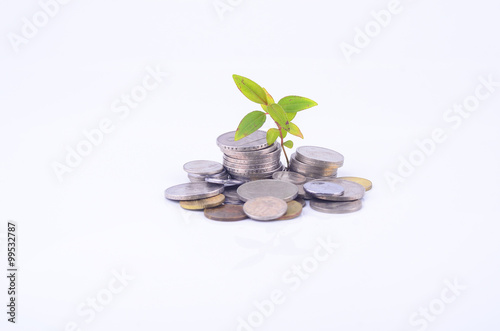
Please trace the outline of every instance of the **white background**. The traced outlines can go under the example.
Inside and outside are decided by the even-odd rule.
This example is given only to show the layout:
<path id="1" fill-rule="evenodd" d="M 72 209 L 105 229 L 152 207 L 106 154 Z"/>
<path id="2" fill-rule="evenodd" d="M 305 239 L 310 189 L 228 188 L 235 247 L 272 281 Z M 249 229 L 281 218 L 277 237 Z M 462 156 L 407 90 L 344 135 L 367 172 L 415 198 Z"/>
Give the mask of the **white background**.
<path id="1" fill-rule="evenodd" d="M 456 126 L 442 118 L 447 110 L 475 93 L 481 75 L 500 82 L 499 5 L 491 0 L 461 1 L 401 1 L 402 11 L 348 63 L 339 46 L 343 42 L 353 44 L 356 27 L 362 28 L 373 19 L 369 12 L 387 9 L 388 1 L 357 1 L 233 0 L 233 9 L 219 16 L 212 0 L 124 1 L 71 1 L 16 50 L 8 39 L 12 32 L 20 36 L 24 22 L 42 9 L 37 1 L 2 1 L 0 5 L 1 67 L 0 84 L 0 254 L 2 270 L 6 269 L 6 228 L 8 219 L 18 224 L 18 313 L 16 326 L 6 321 L 7 279 L 0 280 L 1 330 L 71 330 L 72 321 L 82 330 L 237 330 L 239 318 L 256 317 L 257 330 L 419 330 L 421 325 L 410 325 L 410 318 L 423 307 L 435 312 L 427 330 L 499 330 L 500 285 L 498 188 L 500 184 L 499 129 L 500 87 Z M 362 211 L 346 215 L 320 214 L 307 207 L 300 218 L 286 222 L 265 223 L 249 221 L 221 223 L 205 219 L 202 213 L 183 211 L 176 203 L 164 200 L 163 191 L 169 186 L 188 181 L 181 165 L 193 159 L 222 160 L 215 142 L 217 135 L 233 130 L 246 113 L 259 108 L 238 92 L 230 75 L 235 73 L 249 77 L 268 89 L 276 99 L 295 93 L 316 100 L 320 106 L 300 113 L 296 120 L 306 140 L 294 139 L 296 145 L 315 145 L 335 149 L 346 157 L 339 174 L 365 177 L 373 180 L 373 190 L 366 194 Z M 53 170 L 54 161 L 64 164 L 68 148 L 74 148 L 85 139 L 83 131 L 96 129 L 103 118 L 109 118 L 115 129 L 60 181 Z M 111 110 L 112 103 L 141 83 L 149 66 L 169 73 L 161 84 L 123 118 Z M 427 140 L 437 127 L 445 130 L 447 138 L 392 190 L 385 175 L 398 173 L 401 157 L 406 159 L 418 149 L 415 141 Z M 310 262 L 319 240 L 329 238 L 340 246 L 295 288 L 281 278 L 294 266 Z M 275 289 L 284 293 L 285 300 L 259 322 L 254 302 L 268 300 Z M 108 283 L 122 270 L 135 278 L 114 295 L 106 298 Z M 92 296 L 107 300 L 92 318 L 78 311 Z M 464 287 L 452 302 L 441 305 L 447 279 Z"/>

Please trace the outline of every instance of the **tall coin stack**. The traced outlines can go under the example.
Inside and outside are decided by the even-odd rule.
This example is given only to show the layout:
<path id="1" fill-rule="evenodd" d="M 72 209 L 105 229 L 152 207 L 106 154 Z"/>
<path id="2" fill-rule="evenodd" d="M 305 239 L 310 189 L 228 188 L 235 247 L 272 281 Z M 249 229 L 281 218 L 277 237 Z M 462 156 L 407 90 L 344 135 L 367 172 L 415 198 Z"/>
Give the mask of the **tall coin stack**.
<path id="1" fill-rule="evenodd" d="M 290 170 L 298 173 L 310 178 L 316 179 L 323 178 L 333 178 L 337 177 L 337 169 L 343 165 L 344 159 L 343 155 L 335 151 L 326 148 L 311 146 L 302 146 L 297 148 L 295 153 L 291 155 Z"/>
<path id="2" fill-rule="evenodd" d="M 254 180 L 271 178 L 274 172 L 283 170 L 283 165 L 280 161 L 280 157 L 281 151 L 280 146 L 276 141 L 273 145 L 268 146 L 265 131 L 258 130 L 250 135 L 237 141 L 234 141 L 235 131 L 228 132 L 222 135 L 217 138 L 217 144 L 223 153 L 223 165 L 232 178 L 243 180 Z"/>

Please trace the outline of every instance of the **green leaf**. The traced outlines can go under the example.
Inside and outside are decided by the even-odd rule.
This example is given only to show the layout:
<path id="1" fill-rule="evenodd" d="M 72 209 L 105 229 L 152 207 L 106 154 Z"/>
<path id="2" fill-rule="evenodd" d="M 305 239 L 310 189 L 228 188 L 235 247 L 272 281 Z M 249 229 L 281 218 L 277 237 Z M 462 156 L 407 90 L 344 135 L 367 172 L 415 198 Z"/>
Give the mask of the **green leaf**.
<path id="1" fill-rule="evenodd" d="M 293 123 L 290 122 L 290 134 L 294 135 L 303 139 L 304 137 L 302 133 L 298 127 L 298 126 Z"/>
<path id="2" fill-rule="evenodd" d="M 267 105 L 269 105 L 275 103 L 273 98 L 272 97 L 264 87 L 263 89 L 266 94 Z M 263 104 L 261 106 L 264 111 L 267 112 L 267 106 Z"/>
<path id="3" fill-rule="evenodd" d="M 268 145 L 272 145 L 275 142 L 279 135 L 279 130 L 275 128 L 272 128 L 267 131 L 266 139 Z"/>
<path id="4" fill-rule="evenodd" d="M 288 119 L 286 114 L 283 109 L 279 104 L 275 104 L 268 105 L 268 112 L 269 114 L 275 122 L 285 130 L 288 131 L 290 130 L 290 123 Z"/>
<path id="5" fill-rule="evenodd" d="M 270 104 L 271 104 L 275 103 L 273 98 L 264 87 L 263 89 L 266 94 L 266 98 L 268 106 Z"/>
<path id="6" fill-rule="evenodd" d="M 242 76 L 237 75 L 233 75 L 233 79 L 235 82 L 238 88 L 246 97 L 252 101 L 257 103 L 267 105 L 268 105 L 266 92 L 264 90 L 261 86 L 249 79 Z"/>
<path id="7" fill-rule="evenodd" d="M 266 119 L 266 114 L 261 111 L 253 111 L 246 115 L 241 121 L 236 131 L 235 136 L 235 141 L 247 136 L 256 131 L 265 123 Z"/>
<path id="8" fill-rule="evenodd" d="M 312 107 L 317 105 L 317 103 L 310 99 L 304 97 L 296 96 L 288 96 L 283 98 L 278 102 L 283 108 L 286 113 L 292 113 L 304 110 Z"/>
<path id="9" fill-rule="evenodd" d="M 286 113 L 287 117 L 290 122 L 294 119 L 297 114 L 297 112 L 289 112 L 291 113 Z"/>
<path id="10" fill-rule="evenodd" d="M 293 148 L 293 142 L 291 140 L 289 140 L 285 142 L 284 141 L 283 145 L 288 148 L 290 149 Z"/>

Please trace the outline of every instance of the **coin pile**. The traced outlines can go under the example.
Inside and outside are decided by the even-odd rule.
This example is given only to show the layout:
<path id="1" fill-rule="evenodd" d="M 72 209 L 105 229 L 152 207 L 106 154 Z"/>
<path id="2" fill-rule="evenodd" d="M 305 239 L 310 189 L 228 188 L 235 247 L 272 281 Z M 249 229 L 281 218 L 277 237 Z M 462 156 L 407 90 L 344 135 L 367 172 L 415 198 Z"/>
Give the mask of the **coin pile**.
<path id="1" fill-rule="evenodd" d="M 286 171 L 280 161 L 281 146 L 277 143 L 267 146 L 266 132 L 258 131 L 238 141 L 234 140 L 235 131 L 218 136 L 217 144 L 223 153 L 223 164 L 214 161 L 200 160 L 188 162 L 184 166 L 190 182 L 168 188 L 165 192 L 165 197 L 170 200 L 179 201 L 182 208 L 190 210 L 204 210 L 204 215 L 209 219 L 221 221 L 236 221 L 250 218 L 261 221 L 286 220 L 300 216 L 306 204 L 305 199 L 310 200 L 309 204 L 312 209 L 319 212 L 337 214 L 354 212 L 361 209 L 364 193 L 372 188 L 372 183 L 367 179 L 356 177 L 337 177 L 337 171 L 343 164 L 344 158 L 340 153 L 321 147 L 307 146 L 299 147 L 291 156 L 290 171 Z"/>
<path id="2" fill-rule="evenodd" d="M 295 153 L 291 155 L 290 170 L 298 173 L 310 178 L 316 179 L 328 177 L 333 178 L 337 177 L 337 169 L 343 165 L 344 161 L 343 155 L 335 151 L 326 148 L 311 146 L 303 146 L 298 148 Z"/>
<path id="3" fill-rule="evenodd" d="M 265 131 L 258 130 L 250 135 L 237 141 L 234 141 L 235 131 L 230 132 L 220 135 L 217 139 L 217 144 L 223 153 L 223 163 L 224 167 L 233 179 L 244 180 L 244 181 L 271 178 L 274 172 L 283 170 L 283 165 L 280 161 L 281 150 L 280 146 L 277 142 L 270 146 L 267 143 Z"/>

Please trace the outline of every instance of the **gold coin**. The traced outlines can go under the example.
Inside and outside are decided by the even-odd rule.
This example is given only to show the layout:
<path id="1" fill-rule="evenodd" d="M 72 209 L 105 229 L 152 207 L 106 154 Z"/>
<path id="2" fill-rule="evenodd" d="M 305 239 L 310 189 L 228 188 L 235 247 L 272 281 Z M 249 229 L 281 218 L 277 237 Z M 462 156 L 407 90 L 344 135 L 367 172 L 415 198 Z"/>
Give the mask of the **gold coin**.
<path id="1" fill-rule="evenodd" d="M 338 177 L 338 179 L 348 180 L 349 181 L 357 183 L 361 185 L 365 188 L 365 191 L 368 191 L 372 189 L 372 182 L 369 180 L 364 178 L 356 177 Z"/>
<path id="2" fill-rule="evenodd" d="M 206 208 L 210 208 L 215 207 L 220 205 L 224 202 L 225 198 L 224 194 L 220 194 L 213 197 L 203 199 L 186 201 L 180 201 L 180 206 L 185 209 L 190 210 L 202 210 Z"/>
<path id="3" fill-rule="evenodd" d="M 287 210 L 285 214 L 277 220 L 289 220 L 297 217 L 300 216 L 303 208 L 301 203 L 297 201 L 294 200 L 287 203 Z"/>

